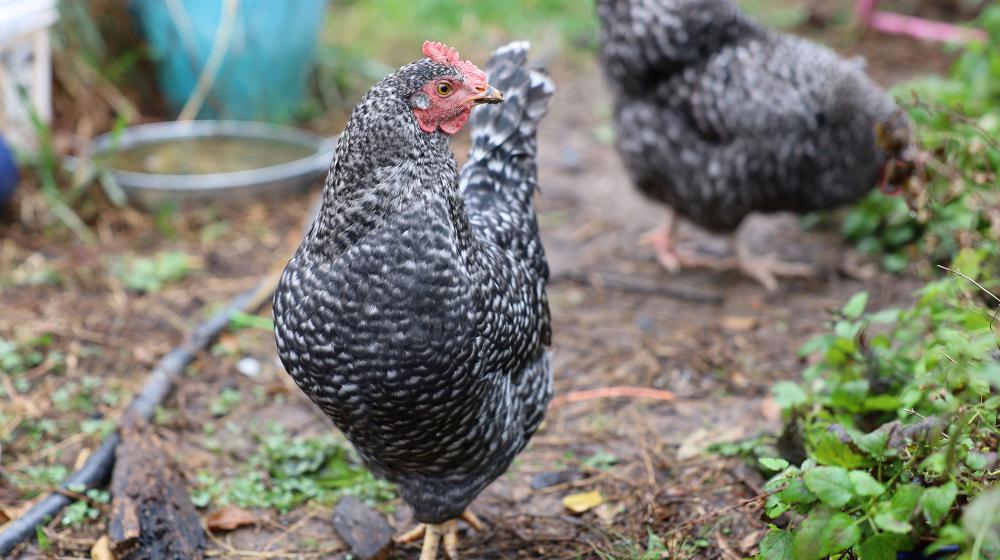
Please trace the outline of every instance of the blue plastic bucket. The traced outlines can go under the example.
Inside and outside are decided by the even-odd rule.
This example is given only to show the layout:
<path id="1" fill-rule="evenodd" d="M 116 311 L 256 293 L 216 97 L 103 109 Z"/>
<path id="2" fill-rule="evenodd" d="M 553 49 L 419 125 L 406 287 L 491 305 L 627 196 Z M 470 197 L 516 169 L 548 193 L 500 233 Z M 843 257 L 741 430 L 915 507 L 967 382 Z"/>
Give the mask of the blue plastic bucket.
<path id="1" fill-rule="evenodd" d="M 240 0 L 233 24 L 233 29 L 221 66 L 198 117 L 205 118 L 281 122 L 288 121 L 302 102 L 306 83 L 314 58 L 318 38 L 329 0 Z M 132 0 L 131 8 L 146 36 L 156 68 L 160 88 L 172 110 L 178 113 L 192 93 L 212 49 L 223 12 L 223 0 Z"/>

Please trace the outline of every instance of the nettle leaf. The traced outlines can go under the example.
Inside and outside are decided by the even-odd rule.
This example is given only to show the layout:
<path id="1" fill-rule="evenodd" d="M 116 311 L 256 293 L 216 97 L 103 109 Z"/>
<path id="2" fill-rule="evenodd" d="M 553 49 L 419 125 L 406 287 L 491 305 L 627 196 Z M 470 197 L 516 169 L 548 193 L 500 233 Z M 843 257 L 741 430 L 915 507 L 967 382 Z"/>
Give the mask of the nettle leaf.
<path id="1" fill-rule="evenodd" d="M 837 385 L 832 392 L 831 397 L 833 406 L 851 411 L 859 411 L 867 396 L 869 389 L 869 382 L 866 380 L 850 380 Z"/>
<path id="2" fill-rule="evenodd" d="M 988 461 L 985 455 L 978 453 L 969 453 L 964 460 L 965 464 L 973 471 L 981 471 L 985 469 Z"/>
<path id="3" fill-rule="evenodd" d="M 848 355 L 853 354 L 857 348 L 854 339 L 860 331 L 863 325 L 858 322 L 845 321 L 838 321 L 834 326 L 834 333 L 840 338 L 837 342 L 837 349 Z"/>
<path id="4" fill-rule="evenodd" d="M 902 534 L 907 534 L 912 530 L 912 526 L 908 521 L 898 519 L 892 510 L 891 504 L 887 502 L 881 502 L 878 507 L 878 511 L 873 517 L 875 524 L 882 529 L 890 532 Z"/>
<path id="5" fill-rule="evenodd" d="M 787 410 L 806 403 L 808 397 L 799 385 L 790 381 L 782 381 L 775 384 L 771 389 L 775 401 L 780 407 Z"/>
<path id="6" fill-rule="evenodd" d="M 855 494 L 859 496 L 876 496 L 881 495 L 884 491 L 884 486 L 868 473 L 864 471 L 852 470 L 848 474 L 851 483 Z"/>
<path id="7" fill-rule="evenodd" d="M 865 398 L 863 404 L 863 409 L 870 411 L 896 411 L 901 405 L 900 400 L 897 396 L 885 394 Z"/>
<path id="8" fill-rule="evenodd" d="M 857 319 L 863 314 L 869 298 L 869 294 L 865 291 L 862 291 L 851 297 L 842 309 L 842 314 L 849 319 Z"/>
<path id="9" fill-rule="evenodd" d="M 791 504 L 800 504 L 804 505 L 812 503 L 816 501 L 817 497 L 809 490 L 800 478 L 789 479 L 788 485 L 777 494 L 785 502 Z"/>
<path id="10" fill-rule="evenodd" d="M 860 548 L 860 557 L 864 560 L 896 560 L 899 549 L 904 540 L 900 535 L 889 533 L 881 533 L 870 537 L 861 543 Z"/>
<path id="11" fill-rule="evenodd" d="M 979 396 L 985 396 L 989 395 L 991 391 L 990 382 L 985 378 L 973 375 L 970 375 L 967 380 L 968 387 L 971 392 Z"/>
<path id="12" fill-rule="evenodd" d="M 922 470 L 939 475 L 943 474 L 947 467 L 947 457 L 945 452 L 939 451 L 928 456 L 925 460 L 921 462 L 920 467 Z"/>
<path id="13" fill-rule="evenodd" d="M 814 337 L 803 344 L 798 351 L 799 356 L 807 356 L 815 353 L 826 352 L 831 345 L 835 342 L 836 338 L 834 335 L 828 334 L 822 334 Z"/>
<path id="14" fill-rule="evenodd" d="M 1000 396 L 994 396 L 984 401 L 983 405 L 986 409 L 991 410 L 995 410 L 1000 409 Z"/>
<path id="15" fill-rule="evenodd" d="M 914 484 L 899 485 L 891 499 L 891 505 L 893 513 L 899 520 L 907 520 L 911 517 L 919 502 L 924 490 L 921 486 Z"/>
<path id="16" fill-rule="evenodd" d="M 860 449 L 874 458 L 879 459 L 883 457 L 887 447 L 889 435 L 887 431 L 877 430 L 852 439 Z"/>
<path id="17" fill-rule="evenodd" d="M 766 469 L 773 472 L 781 471 L 789 466 L 789 461 L 779 458 L 760 457 L 758 460 L 761 465 Z"/>
<path id="18" fill-rule="evenodd" d="M 836 434 L 829 432 L 823 432 L 819 437 L 816 443 L 816 448 L 813 453 L 814 458 L 820 463 L 827 465 L 838 466 L 848 468 L 854 468 L 863 466 L 868 462 L 865 458 L 856 452 L 849 446 L 840 440 Z"/>
<path id="19" fill-rule="evenodd" d="M 1000 553 L 1000 488 L 993 488 L 976 497 L 965 509 L 962 518 L 962 524 L 967 534 L 982 544 L 980 551 L 983 558 L 989 558 Z"/>
<path id="20" fill-rule="evenodd" d="M 940 521 L 949 511 L 957 496 L 957 486 L 954 481 L 950 481 L 943 485 L 926 489 L 922 495 L 919 502 L 925 518 L 931 526 L 936 526 Z"/>
<path id="21" fill-rule="evenodd" d="M 975 374 L 984 379 L 997 388 L 1000 389 L 1000 363 L 991 361 L 992 362 L 984 362 L 976 369 Z M 999 400 L 996 396 L 987 401 L 988 402 Z M 997 404 L 992 407 L 996 408 Z"/>
<path id="22" fill-rule="evenodd" d="M 760 543 L 760 557 L 766 560 L 795 560 L 792 551 L 792 544 L 794 536 L 792 533 L 772 528 L 772 530 L 764 537 Z"/>
<path id="23" fill-rule="evenodd" d="M 888 324 L 896 323 L 897 322 L 901 312 L 899 309 L 886 309 L 870 315 L 869 321 L 873 323 Z"/>
<path id="24" fill-rule="evenodd" d="M 806 487 L 824 503 L 837 509 L 847 504 L 853 496 L 853 489 L 847 470 L 840 467 L 817 467 L 804 472 L 803 477 Z"/>
<path id="25" fill-rule="evenodd" d="M 818 508 L 813 510 L 801 524 L 795 534 L 793 541 L 793 557 L 799 560 L 820 560 L 832 554 L 848 549 L 857 543 L 860 538 L 860 531 L 849 515 L 823 508 Z"/>
<path id="26" fill-rule="evenodd" d="M 775 519 L 790 508 L 790 505 L 782 500 L 780 496 L 776 494 L 771 494 L 767 499 L 765 503 L 765 514 L 771 519 Z"/>

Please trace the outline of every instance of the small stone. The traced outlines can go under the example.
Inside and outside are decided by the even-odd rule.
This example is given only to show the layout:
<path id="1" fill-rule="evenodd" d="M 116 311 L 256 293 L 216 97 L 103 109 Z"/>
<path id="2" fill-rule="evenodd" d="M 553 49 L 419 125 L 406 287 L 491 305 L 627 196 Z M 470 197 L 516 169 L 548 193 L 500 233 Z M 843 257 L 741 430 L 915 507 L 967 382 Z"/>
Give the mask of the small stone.
<path id="1" fill-rule="evenodd" d="M 391 552 L 393 543 L 393 530 L 384 518 L 353 496 L 345 495 L 339 501 L 333 512 L 333 520 L 336 532 L 342 541 L 349 547 L 352 557 L 358 560 L 387 560 Z"/>
<path id="2" fill-rule="evenodd" d="M 572 481 L 582 477 L 582 473 L 578 470 L 574 469 L 550 472 L 542 472 L 533 476 L 530 485 L 532 489 L 536 490 L 545 488 Z"/>
<path id="3" fill-rule="evenodd" d="M 243 357 L 236 365 L 237 370 L 242 374 L 247 377 L 253 378 L 258 376 L 261 370 L 261 364 L 256 358 L 250 357 Z"/>

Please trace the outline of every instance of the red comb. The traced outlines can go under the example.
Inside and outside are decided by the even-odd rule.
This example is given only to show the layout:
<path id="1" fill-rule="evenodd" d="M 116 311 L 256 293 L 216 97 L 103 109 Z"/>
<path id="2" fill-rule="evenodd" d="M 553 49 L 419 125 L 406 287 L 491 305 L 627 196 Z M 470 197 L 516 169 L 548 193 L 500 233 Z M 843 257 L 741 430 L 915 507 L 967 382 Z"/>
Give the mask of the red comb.
<path id="1" fill-rule="evenodd" d="M 425 41 L 422 50 L 423 54 L 433 61 L 437 63 L 454 67 L 460 71 L 464 76 L 467 82 L 474 87 L 487 85 L 486 75 L 476 66 L 469 60 L 461 61 L 459 54 L 456 50 L 440 42 Z"/>

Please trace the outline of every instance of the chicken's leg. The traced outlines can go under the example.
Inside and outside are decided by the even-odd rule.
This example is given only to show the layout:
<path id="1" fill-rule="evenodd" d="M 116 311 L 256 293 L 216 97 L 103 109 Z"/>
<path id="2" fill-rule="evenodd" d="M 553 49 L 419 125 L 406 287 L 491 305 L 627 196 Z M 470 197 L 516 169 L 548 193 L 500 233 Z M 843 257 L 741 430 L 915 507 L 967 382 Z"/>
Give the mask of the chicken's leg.
<path id="1" fill-rule="evenodd" d="M 658 262 L 667 270 L 672 273 L 677 272 L 682 268 L 705 268 L 713 270 L 728 270 L 738 267 L 736 259 L 725 259 L 709 256 L 704 256 L 694 251 L 687 251 L 676 247 L 676 233 L 678 222 L 676 213 L 672 208 L 666 207 L 666 218 L 662 224 L 640 237 L 640 243 L 652 246 Z"/>
<path id="2" fill-rule="evenodd" d="M 816 271 L 810 266 L 804 263 L 782 261 L 771 255 L 754 255 L 750 249 L 745 230 L 742 224 L 735 234 L 734 242 L 737 268 L 764 286 L 767 291 L 772 292 L 776 290 L 778 286 L 777 277 L 812 277 L 816 275 Z"/>
<path id="3" fill-rule="evenodd" d="M 458 519 L 453 519 L 440 524 L 421 524 L 395 539 L 395 543 L 410 543 L 423 538 L 420 560 L 435 560 L 439 544 L 443 537 L 445 553 L 450 560 L 458 560 Z M 483 530 L 484 526 L 478 518 L 467 510 L 458 518 L 465 521 L 469 526 L 478 531 Z"/>
<path id="4" fill-rule="evenodd" d="M 673 273 L 679 271 L 681 267 L 681 259 L 675 248 L 677 223 L 676 212 L 671 208 L 667 206 L 665 219 L 662 224 L 642 235 L 639 240 L 640 244 L 652 246 L 657 260 L 664 268 Z"/>

